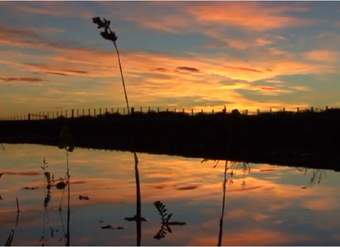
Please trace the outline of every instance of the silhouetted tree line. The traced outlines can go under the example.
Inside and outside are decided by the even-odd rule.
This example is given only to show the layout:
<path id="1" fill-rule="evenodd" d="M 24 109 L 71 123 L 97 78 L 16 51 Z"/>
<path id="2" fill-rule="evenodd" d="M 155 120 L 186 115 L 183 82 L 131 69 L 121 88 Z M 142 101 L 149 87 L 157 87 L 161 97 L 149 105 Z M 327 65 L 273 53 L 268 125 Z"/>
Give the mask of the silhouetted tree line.
<path id="1" fill-rule="evenodd" d="M 294 113 L 288 112 L 263 113 L 256 115 L 244 115 L 235 110 L 231 113 L 199 114 L 193 116 L 180 112 L 153 112 L 145 113 L 135 112 L 129 115 L 111 114 L 106 114 L 95 117 L 86 117 L 70 119 L 61 118 L 49 120 L 21 121 L 0 121 L 0 142 L 21 143 L 37 143 L 57 145 L 58 136 L 64 124 L 67 123 L 74 138 L 76 146 L 158 153 L 163 153 L 199 157 L 204 157 L 212 159 L 227 159 L 254 162 L 264 162 L 293 165 L 301 165 L 310 167 L 339 169 L 340 157 L 338 150 L 340 142 L 340 109 L 329 109 L 322 112 L 307 111 Z"/>

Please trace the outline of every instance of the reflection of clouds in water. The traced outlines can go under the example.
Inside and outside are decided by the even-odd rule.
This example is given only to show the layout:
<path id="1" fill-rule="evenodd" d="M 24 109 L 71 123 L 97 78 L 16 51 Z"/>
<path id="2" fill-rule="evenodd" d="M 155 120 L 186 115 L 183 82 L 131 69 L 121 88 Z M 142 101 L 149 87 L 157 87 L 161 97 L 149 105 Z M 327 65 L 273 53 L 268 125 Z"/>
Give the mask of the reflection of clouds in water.
<path id="1" fill-rule="evenodd" d="M 36 171 L 20 171 L 22 172 L 18 171 L 0 171 L 0 174 L 3 175 L 7 175 L 24 176 L 37 176 L 42 174 Z"/>
<path id="2" fill-rule="evenodd" d="M 174 188 L 177 190 L 193 190 L 198 188 L 200 186 L 196 185 L 179 185 Z"/>
<path id="3" fill-rule="evenodd" d="M 307 209 L 309 209 L 313 211 L 326 211 L 337 210 L 339 206 L 339 201 L 337 201 L 337 198 L 332 197 L 328 197 L 326 198 L 309 198 L 304 201 L 303 201 L 301 206 Z"/>
<path id="4" fill-rule="evenodd" d="M 223 245 L 234 245 L 236 246 L 241 244 L 244 245 L 287 245 L 296 241 L 302 241 L 307 237 L 297 235 L 293 233 L 285 233 L 278 231 L 267 229 L 256 229 L 250 228 L 248 229 L 244 229 L 244 231 L 228 233 L 228 229 L 225 230 Z M 200 236 L 199 238 L 192 239 L 189 245 L 210 245 L 217 239 L 210 235 L 207 235 Z"/>
<path id="5" fill-rule="evenodd" d="M 339 173 L 333 173 L 332 187 L 328 183 L 329 176 L 321 183 L 305 189 L 300 188 L 309 181 L 304 174 L 293 168 L 250 163 L 250 172 L 241 169 L 233 169 L 232 183 L 227 184 L 223 245 L 316 243 L 314 231 L 332 226 L 320 239 L 322 240 L 338 231 L 340 226 L 333 214 L 339 207 L 339 184 Z M 224 166 L 220 165 L 214 167 L 200 163 L 198 159 L 161 155 L 139 154 L 139 169 L 141 184 L 143 215 L 151 221 L 143 225 L 143 245 L 156 245 L 215 244 L 217 239 Z M 71 202 L 72 206 L 72 224 L 77 230 L 74 236 L 75 244 L 113 244 L 134 244 L 135 238 L 134 227 L 122 222 L 122 217 L 133 213 L 135 202 L 135 186 L 133 160 L 130 153 L 77 149 L 70 157 L 72 180 Z M 34 239 L 28 236 L 39 228 L 41 213 L 37 208 L 42 207 L 42 188 L 32 191 L 22 191 L 23 186 L 44 184 L 42 172 L 37 175 L 25 176 L 18 180 L 13 175 L 11 181 L 0 180 L 2 186 L 1 195 L 7 200 L 1 201 L 0 224 L 9 227 L 13 217 L 8 217 L 15 204 L 15 193 L 19 193 L 20 201 L 23 212 L 22 227 L 26 233 L 21 233 L 16 236 L 21 243 L 34 243 Z M 26 155 L 16 157 L 13 151 L 0 157 L 0 163 L 12 161 L 17 169 L 3 169 L 7 171 L 28 173 L 40 169 L 41 153 L 49 160 L 49 169 L 59 175 L 64 175 L 64 154 L 56 148 L 34 145 L 25 145 L 20 148 L 26 151 Z M 152 202 L 162 199 L 178 219 L 185 221 L 189 224 L 158 242 L 154 242 L 153 237 L 160 225 Z M 124 226 L 124 230 L 117 234 L 113 232 L 109 235 L 93 228 L 100 218 L 105 218 L 110 223 Z M 52 198 L 49 206 L 51 210 L 51 222 L 57 222 L 52 209 L 56 209 L 61 192 L 52 188 Z M 79 200 L 79 195 L 87 195 L 91 200 Z M 337 243 L 335 237 L 330 237 L 328 242 Z M 8 145 L 10 150 L 14 150 L 14 145 Z M 17 186 L 10 188 L 12 184 Z"/>
<path id="6" fill-rule="evenodd" d="M 250 187 L 246 187 L 231 189 L 229 189 L 228 192 L 246 192 L 252 190 L 256 190 L 262 188 L 262 186 L 248 186 Z"/>

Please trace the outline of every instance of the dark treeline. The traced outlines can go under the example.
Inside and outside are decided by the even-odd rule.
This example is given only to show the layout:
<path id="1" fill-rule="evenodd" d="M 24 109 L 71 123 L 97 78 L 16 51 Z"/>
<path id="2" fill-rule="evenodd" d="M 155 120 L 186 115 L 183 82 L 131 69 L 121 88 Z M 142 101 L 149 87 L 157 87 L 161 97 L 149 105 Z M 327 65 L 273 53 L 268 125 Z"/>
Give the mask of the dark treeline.
<path id="1" fill-rule="evenodd" d="M 193 116 L 183 113 L 164 112 L 136 113 L 130 115 L 106 114 L 95 117 L 85 117 L 70 119 L 61 118 L 48 120 L 18 121 L 0 121 L 0 143 L 36 143 L 57 145 L 60 132 L 64 125 L 68 126 L 72 133 L 76 145 L 82 147 L 123 150 L 154 153 L 172 154 L 213 159 L 221 159 L 289 165 L 340 170 L 340 109 L 330 109 L 318 113 L 310 111 L 293 113 L 289 112 L 264 113 L 256 115 L 242 115 L 237 110 L 231 113 L 199 114 Z"/>

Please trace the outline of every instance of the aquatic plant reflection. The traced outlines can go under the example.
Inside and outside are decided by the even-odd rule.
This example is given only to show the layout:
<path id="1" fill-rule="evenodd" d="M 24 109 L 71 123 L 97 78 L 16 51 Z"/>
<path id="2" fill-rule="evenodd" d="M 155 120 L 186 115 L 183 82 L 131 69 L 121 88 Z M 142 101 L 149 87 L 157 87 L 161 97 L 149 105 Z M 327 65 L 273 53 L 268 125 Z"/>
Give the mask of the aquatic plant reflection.
<path id="1" fill-rule="evenodd" d="M 136 241 L 136 245 L 139 246 L 141 245 L 142 237 L 142 225 L 141 223 L 146 220 L 145 218 L 141 216 L 141 209 L 142 211 L 141 202 L 141 197 L 140 182 L 138 164 L 139 162 L 137 154 L 134 152 L 133 151 L 134 161 L 135 176 L 136 192 L 136 212 L 135 216 L 131 217 L 125 217 L 125 220 L 130 221 L 135 221 L 136 223 L 136 236 L 137 234 Z"/>

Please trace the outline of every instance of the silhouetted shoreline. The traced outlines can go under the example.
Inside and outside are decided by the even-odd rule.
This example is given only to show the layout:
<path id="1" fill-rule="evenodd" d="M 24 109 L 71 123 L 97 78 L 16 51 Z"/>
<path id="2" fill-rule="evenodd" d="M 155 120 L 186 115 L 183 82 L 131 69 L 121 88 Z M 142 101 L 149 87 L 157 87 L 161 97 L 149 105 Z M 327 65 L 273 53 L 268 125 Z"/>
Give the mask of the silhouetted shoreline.
<path id="1" fill-rule="evenodd" d="M 59 134 L 65 123 L 71 130 L 76 146 L 89 148 L 108 149 L 175 155 L 213 159 L 241 161 L 259 163 L 266 163 L 291 166 L 301 166 L 315 168 L 340 170 L 340 109 L 331 109 L 319 113 L 311 112 L 289 113 L 291 112 L 265 113 L 252 116 L 240 114 L 236 112 L 229 114 L 220 113 L 212 114 L 200 114 L 193 116 L 181 113 L 164 112 L 158 113 L 135 113 L 131 115 L 108 114 L 95 117 L 85 117 L 70 119 L 61 118 L 52 120 L 0 121 L 0 143 L 32 143 L 52 145 L 58 145 Z"/>

